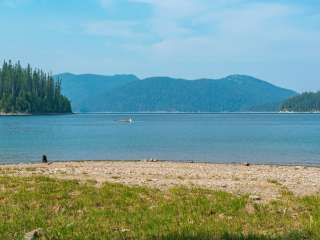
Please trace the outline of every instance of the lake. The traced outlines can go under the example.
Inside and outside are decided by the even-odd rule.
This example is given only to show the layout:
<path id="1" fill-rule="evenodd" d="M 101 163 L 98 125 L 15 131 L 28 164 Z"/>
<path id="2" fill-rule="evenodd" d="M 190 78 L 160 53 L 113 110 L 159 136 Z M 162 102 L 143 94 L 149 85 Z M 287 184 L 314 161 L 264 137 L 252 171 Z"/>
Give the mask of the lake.
<path id="1" fill-rule="evenodd" d="M 136 160 L 153 158 L 164 160 L 191 160 L 195 161 L 224 163 L 239 162 L 289 164 L 320 164 L 320 114 L 244 114 L 103 114 L 82 114 L 51 116 L 0 116 L 0 163 L 39 162 L 43 154 L 47 155 L 49 160 Z M 119 120 L 132 117 L 135 121 L 132 125 Z"/>

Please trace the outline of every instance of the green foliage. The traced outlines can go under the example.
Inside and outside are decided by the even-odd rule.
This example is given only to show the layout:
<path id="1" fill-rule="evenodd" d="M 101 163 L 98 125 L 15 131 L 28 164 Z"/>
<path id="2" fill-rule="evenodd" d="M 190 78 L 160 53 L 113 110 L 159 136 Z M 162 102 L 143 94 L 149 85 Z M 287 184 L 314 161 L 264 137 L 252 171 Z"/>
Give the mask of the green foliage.
<path id="1" fill-rule="evenodd" d="M 11 61 L 7 62 L 5 61 L 0 69 L 0 112 L 9 113 L 71 113 L 71 105 L 68 99 L 61 95 L 61 85 L 60 81 L 54 81 L 52 76 L 40 70 L 33 70 L 28 64 L 27 68 L 22 68 L 19 62 L 14 65 Z"/>
<path id="2" fill-rule="evenodd" d="M 85 74 L 87 75 L 60 74 L 57 77 L 61 78 L 64 94 L 72 100 L 73 109 L 77 111 L 90 112 L 133 112 L 164 111 L 173 112 L 177 111 L 184 112 L 226 112 L 249 111 L 279 111 L 281 102 L 292 96 L 297 94 L 293 91 L 280 88 L 268 83 L 252 77 L 243 75 L 234 75 L 221 79 L 203 79 L 191 81 L 192 80 L 177 79 L 165 77 L 154 77 L 140 80 L 134 76 L 128 75 L 104 76 Z"/>
<path id="3" fill-rule="evenodd" d="M 319 112 L 320 110 L 320 91 L 315 93 L 310 92 L 304 93 L 300 95 L 290 98 L 286 101 L 283 104 L 281 108 L 282 111 L 297 112 Z"/>
<path id="4" fill-rule="evenodd" d="M 151 78 L 140 81 L 132 82 L 105 95 L 103 103 L 105 111 L 169 111 L 192 112 L 238 112 L 249 111 L 255 106 L 269 105 L 278 102 L 280 102 L 296 94 L 295 92 L 277 87 L 268 83 L 249 76 L 241 75 L 233 75 L 220 80 L 202 79 L 194 81 L 161 77 Z"/>
<path id="5" fill-rule="evenodd" d="M 188 239 L 237 240 L 320 239 L 320 198 L 316 196 L 312 197 L 298 198 L 291 195 L 284 195 L 279 200 L 264 204 L 253 203 L 247 196 L 238 196 L 223 192 L 202 189 L 188 188 L 179 188 L 163 191 L 141 187 L 131 187 L 119 184 L 106 183 L 101 186 L 95 186 L 95 182 L 85 182 L 58 180 L 42 177 L 18 177 L 2 176 L 0 180 L 0 239 L 23 239 L 24 234 L 33 230 L 40 228 L 44 230 L 48 239 L 71 239 L 157 239 L 161 240 Z M 251 206 L 252 210 L 248 211 L 248 206 Z"/>
<path id="6" fill-rule="evenodd" d="M 102 110 L 95 107 L 96 106 L 103 103 L 104 99 L 104 95 L 108 92 L 114 89 L 124 85 L 130 82 L 139 80 L 136 76 L 132 75 L 121 75 L 107 76 L 91 74 L 83 74 L 77 75 L 69 73 L 62 73 L 53 77 L 57 80 L 61 79 L 62 92 L 66 96 L 72 101 L 72 107 L 73 111 L 80 112 L 87 112 L 98 111 Z"/>

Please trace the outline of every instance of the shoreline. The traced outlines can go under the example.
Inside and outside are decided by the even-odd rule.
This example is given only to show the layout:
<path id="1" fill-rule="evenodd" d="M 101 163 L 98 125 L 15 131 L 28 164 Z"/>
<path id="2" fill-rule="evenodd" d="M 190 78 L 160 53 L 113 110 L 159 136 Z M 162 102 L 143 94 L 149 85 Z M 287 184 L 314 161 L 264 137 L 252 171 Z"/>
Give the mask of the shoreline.
<path id="1" fill-rule="evenodd" d="M 105 182 L 118 183 L 133 186 L 144 186 L 164 190 L 177 186 L 194 187 L 224 191 L 236 194 L 241 194 L 257 196 L 262 201 L 268 201 L 278 199 L 284 191 L 288 191 L 297 196 L 302 196 L 320 194 L 320 168 L 312 166 L 302 166 L 260 165 L 253 164 L 248 166 L 244 164 L 236 164 L 185 162 L 163 161 L 76 161 L 74 162 L 51 162 L 47 164 L 40 163 L 12 164 L 0 164 L 0 176 L 20 176 L 24 177 L 33 176 L 44 176 L 62 179 L 71 179 L 79 181 L 94 181 L 98 187 Z"/>
<path id="2" fill-rule="evenodd" d="M 159 111 L 161 112 L 82 112 L 60 113 L 8 113 L 0 112 L 0 116 L 38 116 L 45 115 L 43 116 L 50 115 L 91 115 L 100 115 L 98 114 L 105 115 L 119 115 L 123 114 L 128 115 L 128 114 L 137 115 L 151 114 L 158 115 L 205 115 L 207 114 L 216 115 L 222 114 L 220 115 L 226 114 L 224 115 L 241 114 L 243 115 L 248 114 L 252 114 L 252 115 L 256 114 L 275 115 L 273 114 L 286 115 L 319 115 L 320 113 L 320 112 L 315 111 L 315 112 L 265 112 L 163 112 Z"/>
<path id="3" fill-rule="evenodd" d="M 33 114 L 30 113 L 10 113 L 0 112 L 0 116 L 29 116 Z"/>
<path id="4" fill-rule="evenodd" d="M 78 160 L 73 159 L 71 160 L 50 160 L 49 158 L 48 165 L 55 163 L 92 163 L 125 162 L 131 163 L 138 162 L 143 162 L 166 163 L 173 163 L 198 164 L 219 165 L 242 166 L 247 165 L 254 166 L 289 167 L 304 167 L 320 168 L 320 163 L 292 163 L 260 162 L 262 163 L 254 162 L 212 162 L 208 161 L 190 160 L 173 160 L 151 159 L 109 159 L 101 160 L 103 159 L 91 160 L 84 160 L 86 159 Z M 43 164 L 39 158 L 39 161 L 21 162 L 12 162 L 14 163 L 6 162 L 0 162 L 0 166 L 9 166 L 34 165 Z"/>
<path id="5" fill-rule="evenodd" d="M 71 115 L 75 113 L 8 113 L 0 112 L 0 116 L 40 116 L 61 115 Z"/>

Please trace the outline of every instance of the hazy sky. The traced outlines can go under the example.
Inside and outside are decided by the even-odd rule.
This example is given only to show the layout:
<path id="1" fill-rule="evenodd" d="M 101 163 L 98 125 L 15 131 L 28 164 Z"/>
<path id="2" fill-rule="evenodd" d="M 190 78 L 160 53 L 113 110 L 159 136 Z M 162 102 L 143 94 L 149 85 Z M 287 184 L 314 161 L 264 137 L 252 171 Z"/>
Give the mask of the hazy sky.
<path id="1" fill-rule="evenodd" d="M 29 63 L 55 73 L 63 72 L 112 74 L 119 73 L 132 73 L 142 77 L 163 75 L 190 79 L 201 78 L 217 78 L 236 73 L 252 75 L 281 86 L 301 91 L 306 90 L 320 90 L 320 0 L 140 0 L 0 0 L 0 60 L 5 59 L 19 60 L 23 63 Z"/>

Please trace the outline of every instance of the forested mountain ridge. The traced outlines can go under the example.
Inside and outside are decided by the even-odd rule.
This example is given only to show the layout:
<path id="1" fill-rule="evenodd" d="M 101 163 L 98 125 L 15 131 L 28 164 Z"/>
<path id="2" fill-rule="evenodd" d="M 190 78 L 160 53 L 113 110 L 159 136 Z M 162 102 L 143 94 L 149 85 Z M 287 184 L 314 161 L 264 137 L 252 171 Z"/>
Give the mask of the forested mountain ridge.
<path id="1" fill-rule="evenodd" d="M 71 105 L 68 99 L 61 94 L 61 85 L 60 81 L 55 81 L 51 75 L 37 69 L 33 70 L 29 64 L 26 68 L 22 67 L 19 62 L 14 64 L 10 61 L 5 61 L 0 69 L 0 113 L 71 113 Z"/>
<path id="2" fill-rule="evenodd" d="M 153 111 L 186 112 L 237 112 L 250 111 L 252 107 L 265 105 L 281 101 L 295 95 L 295 92 L 277 87 L 268 83 L 249 76 L 241 75 L 232 75 L 225 78 L 216 80 L 207 79 L 193 80 L 176 79 L 165 77 L 158 77 L 145 79 L 140 81 L 132 82 L 105 95 L 105 99 L 103 109 L 110 111 L 131 111 L 136 112 Z"/>
<path id="3" fill-rule="evenodd" d="M 233 75 L 220 79 L 206 79 L 192 80 L 178 79 L 167 77 L 154 77 L 141 80 L 132 75 L 100 76 L 100 82 L 95 79 L 97 75 L 90 75 L 90 78 L 84 79 L 82 75 L 73 75 L 72 81 L 68 78 L 59 75 L 62 81 L 63 91 L 73 102 L 77 101 L 76 109 L 85 110 L 81 112 L 149 112 L 156 111 L 179 112 L 227 112 L 252 111 L 279 111 L 282 102 L 286 99 L 297 94 L 296 92 L 278 87 L 264 81 L 245 75 Z M 80 101 L 74 97 L 83 94 L 87 97 Z M 93 91 L 92 84 L 99 91 Z"/>
<path id="4" fill-rule="evenodd" d="M 72 107 L 73 111 L 80 112 L 92 112 L 92 105 L 97 105 L 99 102 L 104 101 L 103 96 L 108 92 L 114 89 L 124 85 L 130 82 L 140 80 L 134 75 L 124 75 L 126 74 L 118 75 L 108 76 L 93 74 L 80 74 L 78 75 L 70 73 L 64 73 L 53 76 L 55 80 L 61 80 L 61 85 L 64 96 L 65 94 L 72 102 Z"/>
<path id="5" fill-rule="evenodd" d="M 320 112 L 320 91 L 316 92 L 317 93 L 309 92 L 303 93 L 294 97 L 290 98 L 283 103 L 281 107 L 281 111 L 288 112 Z"/>

